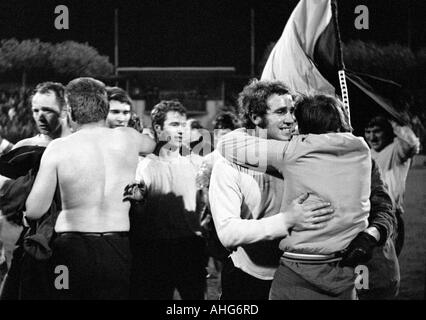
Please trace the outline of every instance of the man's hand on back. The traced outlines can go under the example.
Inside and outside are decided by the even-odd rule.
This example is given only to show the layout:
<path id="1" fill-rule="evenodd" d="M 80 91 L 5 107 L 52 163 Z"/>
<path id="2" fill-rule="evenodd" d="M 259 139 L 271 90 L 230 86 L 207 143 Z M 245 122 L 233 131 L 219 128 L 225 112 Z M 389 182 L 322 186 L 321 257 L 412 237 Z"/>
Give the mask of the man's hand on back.
<path id="1" fill-rule="evenodd" d="M 290 227 L 292 226 L 292 230 L 296 231 L 309 230 L 315 230 L 323 228 L 327 225 L 327 222 L 333 218 L 333 214 L 334 210 L 331 206 L 331 204 L 325 201 L 312 204 L 303 204 L 309 198 L 309 193 L 306 193 L 293 200 L 287 210 L 285 211 L 286 219 Z"/>

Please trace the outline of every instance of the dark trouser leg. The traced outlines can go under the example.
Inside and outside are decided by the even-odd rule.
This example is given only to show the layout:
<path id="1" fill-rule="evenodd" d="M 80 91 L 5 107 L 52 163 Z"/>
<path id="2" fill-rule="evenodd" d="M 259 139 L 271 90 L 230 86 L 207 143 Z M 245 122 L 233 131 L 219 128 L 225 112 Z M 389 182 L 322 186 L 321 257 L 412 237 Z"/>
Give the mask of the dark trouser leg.
<path id="1" fill-rule="evenodd" d="M 175 269 L 174 277 L 177 289 L 180 295 L 183 300 L 204 300 L 204 296 L 206 289 L 206 252 L 204 239 L 197 236 L 188 238 L 180 239 L 173 243 L 174 271 Z"/>
<path id="2" fill-rule="evenodd" d="M 53 252 L 50 271 L 53 299 L 67 300 L 80 299 L 128 299 L 129 295 L 130 261 L 130 253 L 128 239 L 117 236 L 100 237 L 73 234 L 60 236 L 53 241 Z M 63 286 L 67 281 L 61 281 L 61 277 L 68 277 L 68 286 Z"/>
<path id="3" fill-rule="evenodd" d="M 141 240 L 132 244 L 132 252 L 133 256 L 131 278 L 131 299 L 142 300 L 169 300 L 173 299 L 173 294 L 175 286 L 173 277 L 174 271 L 172 265 L 172 260 L 170 255 L 172 251 L 168 241 L 154 240 L 146 240 L 145 242 Z"/>
<path id="4" fill-rule="evenodd" d="M 396 210 L 397 226 L 397 233 L 395 241 L 395 248 L 397 256 L 399 256 L 402 250 L 404 244 L 405 232 L 405 226 L 404 222 L 402 218 L 401 212 L 400 210 Z"/>
<path id="5" fill-rule="evenodd" d="M 356 294 L 355 287 L 349 288 L 337 294 L 331 294 L 320 289 L 304 279 L 288 267 L 282 264 L 280 264 L 274 276 L 274 279 L 272 283 L 269 299 L 272 300 L 356 300 Z"/>
<path id="6" fill-rule="evenodd" d="M 272 281 L 258 279 L 235 267 L 231 258 L 228 258 L 224 264 L 222 272 L 222 294 L 220 300 L 267 300 L 269 295 L 270 288 Z"/>

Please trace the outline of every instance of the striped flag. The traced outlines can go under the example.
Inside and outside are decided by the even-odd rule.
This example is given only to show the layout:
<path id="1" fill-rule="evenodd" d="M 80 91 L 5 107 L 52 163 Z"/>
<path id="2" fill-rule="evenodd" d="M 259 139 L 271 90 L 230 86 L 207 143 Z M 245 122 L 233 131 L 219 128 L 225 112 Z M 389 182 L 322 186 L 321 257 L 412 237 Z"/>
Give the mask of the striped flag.
<path id="1" fill-rule="evenodd" d="M 267 61 L 261 77 L 262 80 L 278 80 L 282 81 L 298 92 L 303 93 L 307 93 L 320 92 L 334 95 L 336 92 L 335 88 L 337 81 L 337 62 L 339 55 L 336 51 L 338 46 L 336 37 L 334 35 L 334 25 L 332 20 L 333 16 L 331 8 L 331 0 L 301 0 L 293 11 L 285 26 L 283 33 L 273 49 Z M 330 79 L 326 78 L 333 72 L 329 69 L 335 69 L 334 77 Z M 324 66 L 324 72 L 318 68 Z"/>
<path id="2" fill-rule="evenodd" d="M 389 80 L 354 72 L 346 69 L 343 60 L 342 47 L 338 23 L 337 0 L 300 0 L 287 21 L 283 33 L 272 50 L 265 65 L 261 78 L 263 80 L 281 80 L 298 93 L 324 93 L 340 96 L 348 114 L 350 117 L 348 87 L 351 94 L 351 100 L 356 103 L 354 110 L 352 125 L 357 134 L 361 134 L 366 121 L 379 109 L 385 111 L 396 119 L 401 119 L 404 112 L 398 111 L 386 93 L 390 91 L 397 92 L 401 91 L 401 86 Z"/>

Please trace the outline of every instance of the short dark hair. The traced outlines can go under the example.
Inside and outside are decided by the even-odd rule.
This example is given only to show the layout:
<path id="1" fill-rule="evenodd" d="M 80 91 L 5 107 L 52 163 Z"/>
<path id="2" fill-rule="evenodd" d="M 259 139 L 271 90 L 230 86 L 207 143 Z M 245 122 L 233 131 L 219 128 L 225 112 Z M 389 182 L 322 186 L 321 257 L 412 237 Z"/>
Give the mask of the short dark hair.
<path id="1" fill-rule="evenodd" d="M 152 128 L 153 126 L 154 129 L 155 125 L 159 125 L 162 129 L 165 121 L 167 113 L 171 111 L 179 113 L 183 115 L 184 115 L 188 114 L 184 106 L 177 100 L 163 100 L 154 106 L 151 112 Z"/>
<path id="2" fill-rule="evenodd" d="M 303 95 L 296 99 L 295 106 L 295 117 L 298 124 L 299 132 L 301 134 L 321 134 L 331 132 L 351 132 L 352 129 L 345 119 L 343 104 L 339 100 L 332 96 L 323 94 L 317 94 L 315 95 Z"/>
<path id="3" fill-rule="evenodd" d="M 188 119 L 188 121 L 187 123 L 191 124 L 190 125 L 190 129 L 204 129 L 204 128 L 200 123 L 199 121 L 193 118 L 192 119 Z"/>
<path id="4" fill-rule="evenodd" d="M 242 92 L 240 92 L 238 100 L 239 113 L 245 127 L 248 128 L 255 128 L 255 124 L 251 121 L 251 116 L 265 116 L 269 108 L 267 104 L 267 101 L 269 97 L 275 94 L 280 95 L 288 94 L 293 95 L 290 89 L 282 81 L 260 81 L 256 79 L 251 79 L 249 84 L 244 87 Z"/>
<path id="5" fill-rule="evenodd" d="M 216 117 L 213 122 L 214 129 L 227 129 L 234 130 L 241 127 L 241 126 L 240 122 L 238 118 L 234 113 L 227 111 L 228 112 L 223 112 L 218 114 Z"/>
<path id="6" fill-rule="evenodd" d="M 66 96 L 71 109 L 71 119 L 79 124 L 84 124 L 96 122 L 107 119 L 109 108 L 106 91 L 104 83 L 93 78 L 85 77 L 81 77 L 70 81 L 66 87 Z"/>
<path id="7" fill-rule="evenodd" d="M 372 117 L 365 128 L 371 128 L 375 126 L 379 127 L 384 131 L 385 137 L 386 138 L 390 140 L 395 136 L 392 126 L 387 117 L 386 117 L 382 115 Z"/>
<path id="8" fill-rule="evenodd" d="M 112 99 L 121 103 L 128 104 L 132 110 L 132 101 L 130 97 L 126 91 L 121 88 L 117 87 L 106 87 L 107 97 L 109 103 Z"/>
<path id="9" fill-rule="evenodd" d="M 33 91 L 31 95 L 30 100 L 30 102 L 36 93 L 42 94 L 46 94 L 50 91 L 54 92 L 57 101 L 60 109 L 62 111 L 66 103 L 65 102 L 65 88 L 63 84 L 56 82 L 52 82 L 48 81 L 50 82 L 43 82 L 38 84 Z"/>

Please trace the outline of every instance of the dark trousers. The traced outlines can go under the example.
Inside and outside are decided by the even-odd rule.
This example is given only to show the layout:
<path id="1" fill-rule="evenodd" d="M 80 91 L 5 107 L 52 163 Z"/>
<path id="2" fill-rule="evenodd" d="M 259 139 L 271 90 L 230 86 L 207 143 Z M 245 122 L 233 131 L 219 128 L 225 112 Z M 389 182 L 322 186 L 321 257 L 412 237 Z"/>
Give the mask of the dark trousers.
<path id="1" fill-rule="evenodd" d="M 23 245 L 25 235 L 27 230 L 24 229 L 16 243 L 16 247 L 14 250 L 10 268 L 1 286 L 0 295 L 0 300 L 46 300 L 50 298 L 50 293 L 49 262 L 48 260 L 38 260 L 36 259 L 25 251 Z"/>
<path id="2" fill-rule="evenodd" d="M 348 285 L 354 278 L 353 273 L 353 269 L 345 267 L 339 272 L 334 272 L 338 267 L 336 262 L 327 264 L 313 265 L 306 265 L 292 262 L 297 268 L 300 267 L 305 273 L 305 279 L 300 275 L 283 263 L 280 264 L 274 276 L 269 298 L 271 300 L 356 300 L 357 298 L 354 284 Z M 324 289 L 329 286 L 331 289 Z M 308 281 L 306 278 L 312 280 Z"/>
<path id="3" fill-rule="evenodd" d="M 405 226 L 404 222 L 402 218 L 402 211 L 398 209 L 395 212 L 396 217 L 397 221 L 397 232 L 395 241 L 395 245 L 396 255 L 399 256 L 402 250 L 404 244 L 405 232 Z"/>
<path id="4" fill-rule="evenodd" d="M 222 292 L 220 300 L 268 300 L 272 280 L 262 280 L 254 277 L 235 267 L 231 258 L 228 258 L 225 263 L 222 270 L 221 279 Z"/>
<path id="5" fill-rule="evenodd" d="M 128 237 L 125 235 L 119 234 L 100 236 L 89 235 L 82 233 L 66 233 L 58 236 L 53 242 L 52 247 L 53 254 L 51 261 L 52 264 L 50 270 L 52 289 L 52 298 L 57 299 L 72 300 L 76 299 L 81 300 L 91 300 L 95 299 L 118 300 L 129 298 L 131 256 Z M 63 279 L 69 275 L 68 288 L 66 288 L 66 280 Z M 63 272 L 65 266 L 68 272 Z"/>
<path id="6" fill-rule="evenodd" d="M 183 300 L 203 300 L 206 287 L 206 260 L 205 243 L 203 238 L 196 236 L 186 238 L 161 240 L 139 240 L 132 243 L 132 253 L 133 257 L 131 281 L 131 298 L 145 300 L 172 300 L 174 291 L 176 288 Z"/>

